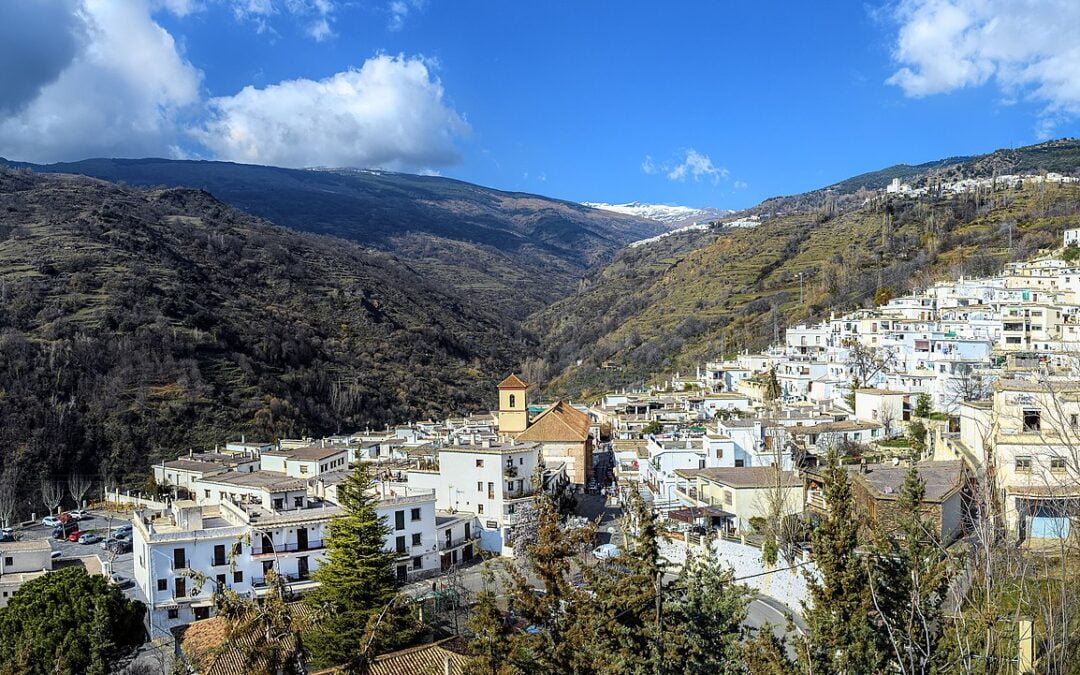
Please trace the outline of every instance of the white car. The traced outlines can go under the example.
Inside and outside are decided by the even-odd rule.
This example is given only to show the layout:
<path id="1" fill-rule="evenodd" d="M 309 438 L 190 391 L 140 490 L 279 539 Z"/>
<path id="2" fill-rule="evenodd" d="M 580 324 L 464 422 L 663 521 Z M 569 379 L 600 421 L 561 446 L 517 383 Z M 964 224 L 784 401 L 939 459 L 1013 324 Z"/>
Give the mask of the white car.
<path id="1" fill-rule="evenodd" d="M 43 526 L 52 528 L 59 524 L 60 524 L 60 520 L 54 516 L 46 516 L 42 521 Z"/>
<path id="2" fill-rule="evenodd" d="M 89 518 L 90 514 L 85 510 L 81 509 L 77 509 L 68 512 L 71 517 L 77 520 L 81 520 Z"/>

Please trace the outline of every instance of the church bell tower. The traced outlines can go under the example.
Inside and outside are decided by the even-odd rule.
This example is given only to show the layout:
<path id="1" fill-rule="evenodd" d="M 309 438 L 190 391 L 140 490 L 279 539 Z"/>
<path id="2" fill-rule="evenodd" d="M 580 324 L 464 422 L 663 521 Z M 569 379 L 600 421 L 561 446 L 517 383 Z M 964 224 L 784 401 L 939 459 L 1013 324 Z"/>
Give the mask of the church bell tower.
<path id="1" fill-rule="evenodd" d="M 500 436 L 512 436 L 524 431 L 528 426 L 527 389 L 528 385 L 514 374 L 511 374 L 498 385 L 499 397 L 498 425 Z"/>

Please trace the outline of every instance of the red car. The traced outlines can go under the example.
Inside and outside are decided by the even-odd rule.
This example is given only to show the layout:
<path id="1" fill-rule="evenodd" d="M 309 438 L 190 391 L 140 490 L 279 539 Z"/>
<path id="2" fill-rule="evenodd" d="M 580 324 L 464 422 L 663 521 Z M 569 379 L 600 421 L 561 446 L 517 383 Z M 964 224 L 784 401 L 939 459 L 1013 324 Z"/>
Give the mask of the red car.
<path id="1" fill-rule="evenodd" d="M 75 530 L 68 535 L 67 540 L 71 542 L 78 542 L 79 538 L 82 534 L 79 530 Z"/>

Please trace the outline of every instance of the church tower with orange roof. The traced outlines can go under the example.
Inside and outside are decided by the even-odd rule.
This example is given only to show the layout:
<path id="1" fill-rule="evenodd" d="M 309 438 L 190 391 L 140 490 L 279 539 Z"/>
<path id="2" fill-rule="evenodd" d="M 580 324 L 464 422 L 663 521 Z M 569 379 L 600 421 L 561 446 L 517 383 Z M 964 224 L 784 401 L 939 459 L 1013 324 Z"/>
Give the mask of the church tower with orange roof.
<path id="1" fill-rule="evenodd" d="M 511 374 L 498 385 L 499 395 L 498 425 L 500 436 L 512 436 L 525 431 L 528 425 L 527 390 L 528 385 L 514 374 Z"/>

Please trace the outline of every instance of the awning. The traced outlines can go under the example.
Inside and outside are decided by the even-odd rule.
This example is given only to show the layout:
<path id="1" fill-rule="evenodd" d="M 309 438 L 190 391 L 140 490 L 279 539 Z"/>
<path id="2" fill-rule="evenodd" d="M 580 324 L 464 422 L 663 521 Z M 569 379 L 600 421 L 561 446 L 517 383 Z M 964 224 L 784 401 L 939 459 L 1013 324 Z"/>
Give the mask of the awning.
<path id="1" fill-rule="evenodd" d="M 200 601 L 191 603 L 191 608 L 207 608 L 212 607 L 212 602 L 208 600 Z"/>
<path id="2" fill-rule="evenodd" d="M 710 506 L 704 506 L 700 507 L 689 507 L 672 510 L 667 515 L 671 519 L 692 524 L 701 519 L 724 518 L 734 518 L 735 515 L 718 508 Z"/>

